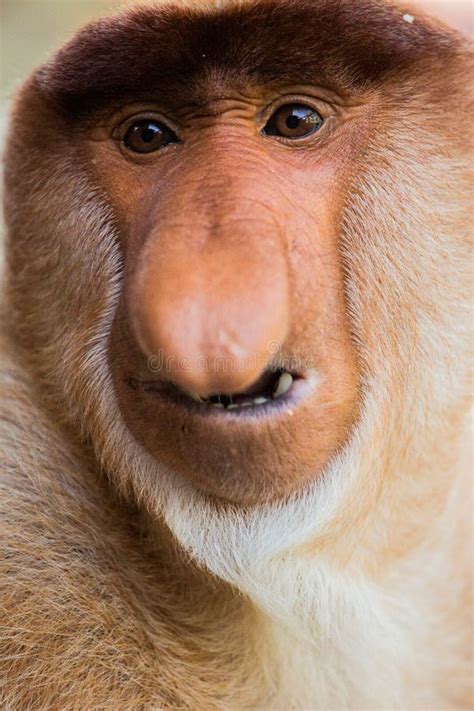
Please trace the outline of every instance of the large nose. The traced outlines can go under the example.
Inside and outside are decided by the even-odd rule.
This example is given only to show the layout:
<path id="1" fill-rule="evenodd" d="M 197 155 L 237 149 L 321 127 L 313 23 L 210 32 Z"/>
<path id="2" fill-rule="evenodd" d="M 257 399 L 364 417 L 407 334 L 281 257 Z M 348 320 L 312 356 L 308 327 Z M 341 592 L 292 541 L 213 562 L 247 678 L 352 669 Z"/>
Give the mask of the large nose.
<path id="1" fill-rule="evenodd" d="M 206 397 L 212 394 L 242 392 L 259 378 L 274 353 L 285 339 L 288 328 L 288 279 L 284 245 L 274 225 L 254 217 L 250 220 L 232 219 L 207 227 L 185 222 L 168 228 L 163 224 L 148 240 L 139 259 L 129 292 L 129 311 L 138 344 L 148 357 L 155 356 L 165 378 L 172 381 L 183 390 Z"/>

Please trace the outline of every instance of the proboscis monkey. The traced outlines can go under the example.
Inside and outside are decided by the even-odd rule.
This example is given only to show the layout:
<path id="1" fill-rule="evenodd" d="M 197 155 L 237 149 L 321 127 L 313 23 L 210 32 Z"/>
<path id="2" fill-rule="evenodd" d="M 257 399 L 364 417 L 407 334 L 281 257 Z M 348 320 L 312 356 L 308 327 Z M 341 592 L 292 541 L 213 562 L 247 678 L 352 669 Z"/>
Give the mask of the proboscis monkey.
<path id="1" fill-rule="evenodd" d="M 374 0 L 231 0 L 169 5 L 140 5 L 87 26 L 22 85 L 11 117 L 6 157 L 7 276 L 2 408 L 2 676 L 1 699 L 5 710 L 149 711 L 158 709 L 302 711 L 470 709 L 470 456 L 468 435 L 471 269 L 470 138 L 470 46 L 466 37 L 412 5 Z"/>

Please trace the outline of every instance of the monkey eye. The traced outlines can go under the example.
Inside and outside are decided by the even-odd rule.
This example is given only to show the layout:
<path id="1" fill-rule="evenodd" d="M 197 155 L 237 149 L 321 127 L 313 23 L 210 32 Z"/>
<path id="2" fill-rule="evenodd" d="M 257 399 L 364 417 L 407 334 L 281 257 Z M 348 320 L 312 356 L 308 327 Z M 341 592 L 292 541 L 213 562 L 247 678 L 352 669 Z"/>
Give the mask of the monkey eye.
<path id="1" fill-rule="evenodd" d="M 316 132 L 323 124 L 324 120 L 316 110 L 310 106 L 297 104 L 288 104 L 278 108 L 270 118 L 263 130 L 266 135 L 279 136 L 292 139 L 302 138 Z"/>
<path id="2" fill-rule="evenodd" d="M 123 141 L 127 148 L 138 153 L 150 153 L 162 148 L 171 143 L 178 142 L 178 138 L 174 132 L 164 124 L 152 119 L 141 119 L 132 124 L 128 129 L 124 137 Z"/>

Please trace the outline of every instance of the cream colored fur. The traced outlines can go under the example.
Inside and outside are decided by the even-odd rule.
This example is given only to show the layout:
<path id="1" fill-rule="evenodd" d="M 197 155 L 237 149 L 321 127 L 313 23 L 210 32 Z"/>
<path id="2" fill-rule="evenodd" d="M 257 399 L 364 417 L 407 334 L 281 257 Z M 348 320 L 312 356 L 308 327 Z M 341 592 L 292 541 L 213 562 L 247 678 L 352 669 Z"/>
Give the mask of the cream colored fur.
<path id="1" fill-rule="evenodd" d="M 467 166 L 459 155 L 441 155 L 428 132 L 400 110 L 386 133 L 383 168 L 377 145 L 369 145 L 363 172 L 358 173 L 344 214 L 342 246 L 349 274 L 349 305 L 365 368 L 363 410 L 350 442 L 310 487 L 286 502 L 242 510 L 216 507 L 175 472 L 166 471 L 136 443 L 121 420 L 107 364 L 107 343 L 121 285 L 121 269 L 111 211 L 87 178 L 67 155 L 64 167 L 24 177 L 36 200 L 37 214 L 22 215 L 23 229 L 33 235 L 45 222 L 57 224 L 54 249 L 37 257 L 58 280 L 35 284 L 38 307 L 28 322 L 15 323 L 14 332 L 23 343 L 30 328 L 51 333 L 49 350 L 31 354 L 10 345 L 5 371 L 3 528 L 8 549 L 28 552 L 13 559 L 17 589 L 1 590 L 7 615 L 2 636 L 15 641 L 6 656 L 3 699 L 5 709 L 115 709 L 202 708 L 206 690 L 210 708 L 318 711 L 471 708 L 469 643 L 471 481 L 472 454 L 468 429 L 471 273 L 469 203 L 460 199 L 458 186 L 468 184 Z M 115 533 L 110 570 L 104 563 L 108 524 L 99 520 L 109 484 L 96 477 L 98 460 L 111 485 L 146 514 L 147 530 L 158 531 L 164 522 L 190 560 L 213 575 L 228 604 L 218 624 L 208 623 L 216 655 L 205 661 L 194 683 L 192 662 L 179 669 L 148 652 L 136 653 L 134 645 L 153 645 L 151 608 L 127 600 L 126 586 L 114 585 L 110 602 L 99 597 L 127 564 L 128 544 L 117 500 L 105 511 Z M 199 572 L 186 593 L 191 628 L 213 598 Z M 130 598 L 152 600 L 154 581 L 136 550 L 137 590 Z M 41 624 L 60 640 L 50 647 L 51 669 L 41 657 Z M 160 690 L 179 686 L 173 674 L 182 679 L 183 690 L 167 702 L 153 696 L 153 678 Z M 107 681 L 114 669 L 122 674 L 123 685 L 108 689 Z M 15 664 L 21 655 L 39 655 L 37 665 Z M 61 508 L 67 499 L 73 521 L 63 521 Z M 65 655 L 61 640 L 69 634 L 76 640 Z M 430 201 L 419 197 L 419 185 L 430 185 Z M 40 373 L 46 386 L 39 390 L 30 373 Z M 68 527 L 66 545 L 61 549 L 61 521 Z M 34 534 L 39 520 L 52 537 Z M 91 539 L 89 558 L 83 553 L 88 530 Z M 110 628 L 110 641 L 92 633 Z M 14 288 L 25 289 L 29 269 Z M 61 592 L 73 602 L 62 611 Z M 226 644 L 240 661 L 226 659 Z M 169 592 L 168 609 L 173 610 L 173 592 Z M 21 218 L 19 205 L 12 222 Z"/>

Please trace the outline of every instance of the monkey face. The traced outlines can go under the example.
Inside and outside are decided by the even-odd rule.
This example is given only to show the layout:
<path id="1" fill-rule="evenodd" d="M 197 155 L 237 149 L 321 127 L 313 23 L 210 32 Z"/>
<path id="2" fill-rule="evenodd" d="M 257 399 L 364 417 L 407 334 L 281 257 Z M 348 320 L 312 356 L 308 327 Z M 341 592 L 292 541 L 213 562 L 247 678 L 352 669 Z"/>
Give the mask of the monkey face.
<path id="1" fill-rule="evenodd" d="M 425 334 L 448 330 L 448 320 L 442 321 L 429 273 L 445 273 L 444 290 L 458 293 L 438 240 L 424 234 L 433 207 L 413 196 L 440 172 L 436 163 L 439 144 L 456 156 L 466 140 L 439 119 L 440 96 L 457 107 L 450 75 L 432 70 L 437 61 L 444 67 L 457 54 L 455 39 L 424 22 L 408 23 L 390 2 L 272 2 L 231 4 L 219 11 L 138 7 L 124 15 L 99 21 L 74 39 L 26 85 L 17 112 L 23 118 L 12 133 L 8 176 L 13 240 L 9 259 L 15 273 L 15 308 L 24 315 L 25 341 L 66 412 L 80 421 L 96 449 L 104 451 L 117 422 L 124 423 L 137 448 L 151 456 L 157 481 L 168 469 L 203 493 L 244 505 L 282 499 L 320 479 L 351 436 L 368 393 L 378 408 L 371 420 L 399 425 L 390 395 L 397 392 L 400 413 L 413 351 L 434 353 L 437 347 Z M 41 256 L 28 236 L 39 229 L 43 237 Z M 418 138 L 425 140 L 424 162 L 432 168 L 420 168 Z M 39 302 L 49 304 L 42 312 L 30 297 L 35 289 Z M 54 352 L 55 372 L 42 356 Z M 48 274 L 55 274 L 53 294 L 48 291 Z M 47 342 L 54 321 L 55 343 Z M 428 66 L 430 82 L 422 80 Z"/>
<path id="2" fill-rule="evenodd" d="M 188 91 L 161 90 L 158 100 L 124 105 L 101 125 L 96 125 L 86 154 L 119 222 L 125 272 L 122 293 L 110 343 L 110 365 L 122 414 L 134 437 L 156 458 L 206 492 L 242 505 L 286 496 L 316 477 L 346 440 L 357 413 L 359 374 L 346 311 L 343 273 L 338 240 L 343 188 L 350 162 L 364 144 L 366 111 L 326 89 L 298 84 L 264 87 L 247 79 L 233 80 L 217 68 L 211 77 L 203 59 L 202 72 Z"/>
<path id="3" fill-rule="evenodd" d="M 136 438 L 158 459 L 190 479 L 202 490 L 241 504 L 286 495 L 317 475 L 345 440 L 356 413 L 358 370 L 346 315 L 343 274 L 338 249 L 338 187 L 344 179 L 344 161 L 329 157 L 341 153 L 336 132 L 342 137 L 347 116 L 339 116 L 315 89 L 291 86 L 270 93 L 258 88 L 210 87 L 209 82 L 201 104 L 190 99 L 174 107 L 127 106 L 125 126 L 118 116 L 118 146 L 106 138 L 95 143 L 90 153 L 120 221 L 125 265 L 124 287 L 110 345 L 114 381 L 123 415 Z M 298 136 L 286 125 L 302 110 L 328 124 Z M 146 132 L 172 125 L 174 140 L 156 151 L 147 151 Z M 277 134 L 268 131 L 283 110 L 289 115 Z M 138 142 L 134 131 L 143 132 Z M 132 131 L 132 146 L 126 145 Z"/>

